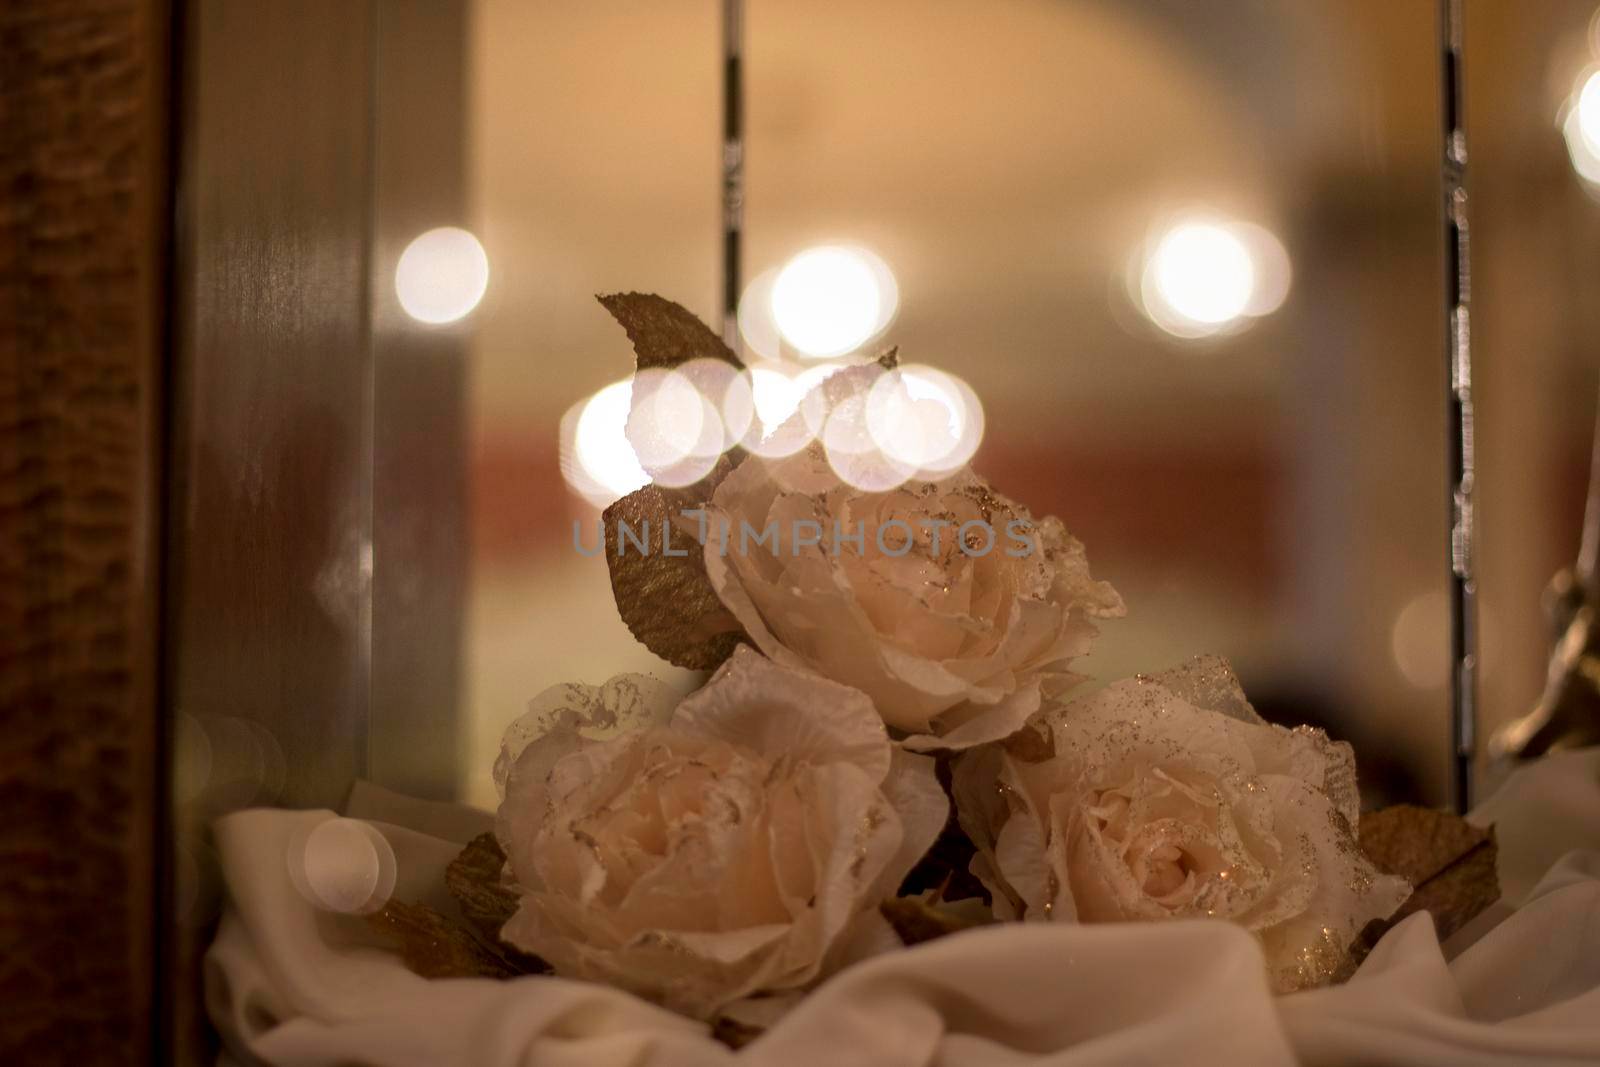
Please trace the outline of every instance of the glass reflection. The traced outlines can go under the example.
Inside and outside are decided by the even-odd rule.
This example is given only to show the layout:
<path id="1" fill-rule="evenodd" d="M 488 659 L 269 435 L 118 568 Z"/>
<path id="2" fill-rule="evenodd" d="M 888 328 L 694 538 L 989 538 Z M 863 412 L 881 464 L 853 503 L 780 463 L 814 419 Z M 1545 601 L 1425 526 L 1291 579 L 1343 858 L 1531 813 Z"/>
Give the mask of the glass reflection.
<path id="1" fill-rule="evenodd" d="M 710 368 L 645 380 L 651 401 L 630 426 L 629 345 L 591 296 L 624 289 L 659 292 L 717 324 L 720 75 L 716 5 L 635 3 L 610 14 L 542 1 L 475 0 L 466 45 L 466 224 L 494 251 L 496 300 L 476 309 L 468 342 L 471 559 L 462 642 L 461 794 L 491 802 L 486 775 L 504 725 L 545 685 L 641 669 L 692 683 L 643 651 L 615 616 L 604 561 L 572 552 L 570 527 L 651 478 L 681 484 L 730 446 L 778 457 L 820 440 L 837 472 L 857 485 L 886 486 L 972 462 L 997 488 L 1065 520 L 1130 602 L 1130 617 L 1107 630 L 1091 669 L 1102 680 L 1164 667 L 1202 650 L 1228 655 L 1267 714 L 1321 721 L 1381 763 L 1362 779 L 1387 797 L 1442 800 L 1446 718 L 1436 668 L 1447 641 L 1434 609 L 1443 590 L 1443 487 L 1434 10 L 1382 3 L 1251 5 L 1224 15 L 1200 5 L 1082 0 L 895 0 L 875 5 L 749 0 L 746 13 L 745 283 L 737 317 L 745 371 Z M 1485 734 L 1532 703 L 1546 654 L 1535 593 L 1561 559 L 1588 438 L 1567 397 L 1592 393 L 1555 324 L 1583 319 L 1577 284 L 1600 237 L 1585 190 L 1599 170 L 1589 4 L 1560 2 L 1540 24 L 1474 4 L 1468 68 L 1480 221 L 1477 335 L 1484 349 L 1480 468 L 1485 493 L 1483 596 L 1504 640 L 1484 674 Z M 860 395 L 822 404 L 817 383 L 894 343 L 903 369 Z M 1492 353 L 1532 351 L 1561 387 L 1540 386 Z M 1494 440 L 1521 441 L 1522 465 L 1492 451 Z"/>

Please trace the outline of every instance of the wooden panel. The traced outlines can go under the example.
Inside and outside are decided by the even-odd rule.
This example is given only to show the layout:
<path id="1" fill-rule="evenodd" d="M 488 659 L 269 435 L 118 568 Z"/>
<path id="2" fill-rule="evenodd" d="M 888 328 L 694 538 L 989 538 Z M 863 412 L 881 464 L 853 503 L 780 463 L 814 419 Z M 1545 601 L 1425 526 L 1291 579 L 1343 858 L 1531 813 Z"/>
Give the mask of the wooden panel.
<path id="1" fill-rule="evenodd" d="M 181 408 L 175 458 L 176 711 L 203 733 L 215 719 L 242 719 L 266 728 L 261 744 L 282 750 L 285 775 L 255 795 L 231 786 L 226 801 L 335 806 L 366 763 L 370 571 L 370 375 L 366 253 L 370 229 L 372 7 L 368 3 L 274 0 L 270 19 L 256 0 L 210 0 L 192 6 L 183 173 L 182 316 L 177 394 Z"/>
<path id="2" fill-rule="evenodd" d="M 0 811 L 0 1000 L 0 1062 L 11 1064 L 134 1064 L 150 1062 L 155 940 L 157 529 L 160 472 L 159 437 L 168 225 L 166 92 L 168 13 L 157 0 L 10 0 L 0 7 L 0 710 Z"/>
<path id="3" fill-rule="evenodd" d="M 371 376 L 368 292 L 371 204 L 374 3 L 354 0 L 193 0 L 187 6 L 184 67 L 170 556 L 171 704 L 175 721 L 174 777 L 176 946 L 171 969 L 174 1062 L 196 1064 L 216 1059 L 201 1012 L 200 963 L 222 898 L 206 827 L 221 812 L 246 805 L 337 806 L 367 765 L 371 559 Z"/>

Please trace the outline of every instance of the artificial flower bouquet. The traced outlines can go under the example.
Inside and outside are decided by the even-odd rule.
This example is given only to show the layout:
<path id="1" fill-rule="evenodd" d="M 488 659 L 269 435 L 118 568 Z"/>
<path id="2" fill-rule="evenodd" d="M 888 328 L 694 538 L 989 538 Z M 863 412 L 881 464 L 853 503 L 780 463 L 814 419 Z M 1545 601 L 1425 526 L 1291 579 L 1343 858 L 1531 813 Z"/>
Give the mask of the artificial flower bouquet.
<path id="1" fill-rule="evenodd" d="M 637 638 L 672 663 L 713 673 L 685 698 L 642 674 L 559 686 L 540 695 L 508 731 L 493 773 L 502 798 L 494 832 L 472 843 L 447 878 L 471 927 L 393 900 L 373 920 L 399 940 L 409 965 L 425 975 L 547 973 L 611 984 L 717 1026 L 729 1041 L 749 1035 L 835 971 L 907 944 L 992 923 L 1226 920 L 1258 938 L 1274 989 L 1287 992 L 1339 979 L 1396 915 L 1428 906 L 1445 933 L 1494 899 L 1492 838 L 1472 830 L 1449 856 L 1425 849 L 1449 815 L 1397 808 L 1362 819 L 1352 749 L 1314 728 L 1271 725 L 1255 713 L 1227 663 L 1211 657 L 1094 688 L 1071 669 L 1123 603 L 1057 518 L 1036 518 L 961 464 L 915 463 L 864 443 L 863 415 L 899 386 L 894 352 L 821 380 L 785 426 L 715 446 L 695 479 L 644 465 L 656 480 L 609 507 L 600 526 L 619 612 Z M 601 298 L 632 339 L 640 367 L 627 434 L 642 459 L 651 454 L 652 401 L 674 373 L 740 372 L 738 358 L 688 311 L 657 296 L 629 294 Z M 1488 867 L 1455 861 L 1489 849 Z M 889 422 L 916 432 L 914 417 Z"/>

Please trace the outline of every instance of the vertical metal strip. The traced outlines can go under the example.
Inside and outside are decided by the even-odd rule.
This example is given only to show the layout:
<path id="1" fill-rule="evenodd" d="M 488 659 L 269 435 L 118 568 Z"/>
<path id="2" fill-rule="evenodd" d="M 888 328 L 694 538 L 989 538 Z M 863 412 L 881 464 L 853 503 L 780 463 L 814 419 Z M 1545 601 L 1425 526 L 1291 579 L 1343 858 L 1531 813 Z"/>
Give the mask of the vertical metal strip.
<path id="1" fill-rule="evenodd" d="M 1463 111 L 1463 0 L 1441 0 L 1443 160 L 1447 360 L 1449 373 L 1448 424 L 1450 496 L 1451 630 L 1452 799 L 1457 811 L 1465 811 L 1471 804 L 1476 738 L 1476 591 L 1473 554 L 1474 528 L 1474 470 L 1470 343 L 1470 250 L 1466 180 L 1467 153 Z"/>
<path id="2" fill-rule="evenodd" d="M 723 32 L 723 128 L 721 194 L 722 222 L 722 332 L 725 343 L 736 352 L 740 351 L 737 314 L 742 285 L 743 168 L 744 162 L 743 125 L 743 0 L 724 0 L 722 20 Z"/>

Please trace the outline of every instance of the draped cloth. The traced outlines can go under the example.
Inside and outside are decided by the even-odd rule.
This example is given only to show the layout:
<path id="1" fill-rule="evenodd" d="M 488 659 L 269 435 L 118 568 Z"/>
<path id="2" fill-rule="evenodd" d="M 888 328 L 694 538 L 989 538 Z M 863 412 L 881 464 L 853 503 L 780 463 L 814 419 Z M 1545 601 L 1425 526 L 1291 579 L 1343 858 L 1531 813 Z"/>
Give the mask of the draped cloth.
<path id="1" fill-rule="evenodd" d="M 1347 984 L 1277 997 L 1269 992 L 1263 958 L 1250 934 L 1224 922 L 999 925 L 968 931 L 860 963 L 832 977 L 751 1044 L 736 1053 L 710 1038 L 706 1026 L 611 988 L 553 977 L 427 981 L 409 972 L 360 919 L 316 908 L 289 875 L 290 845 L 334 812 L 255 809 L 225 816 L 215 830 L 229 901 L 205 965 L 207 1007 L 224 1041 L 223 1063 L 393 1067 L 695 1067 L 828 1064 L 832 1067 L 1077 1067 L 1131 1063 L 1506 1066 L 1600 1063 L 1600 748 L 1553 756 L 1519 771 L 1470 818 L 1497 828 L 1503 899 L 1441 946 L 1429 915 L 1416 913 L 1389 931 Z M 395 853 L 395 897 L 453 911 L 442 885 L 444 867 L 490 819 L 480 811 L 416 801 L 358 784 L 344 813 L 375 826 Z"/>

